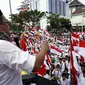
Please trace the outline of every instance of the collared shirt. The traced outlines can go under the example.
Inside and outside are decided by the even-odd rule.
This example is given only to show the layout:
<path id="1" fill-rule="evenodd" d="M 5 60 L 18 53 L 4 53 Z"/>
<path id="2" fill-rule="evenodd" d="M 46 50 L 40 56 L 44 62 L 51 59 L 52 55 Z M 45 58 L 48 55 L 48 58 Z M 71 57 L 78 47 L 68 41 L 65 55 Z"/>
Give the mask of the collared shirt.
<path id="1" fill-rule="evenodd" d="M 31 73 L 31 72 L 33 69 L 35 62 L 36 57 L 29 54 L 27 53 L 29 52 L 25 52 L 23 51 L 13 44 L 11 42 L 3 40 L 0 40 L 0 85 L 22 85 L 22 79 L 20 73 L 20 71 L 21 69 L 29 73 Z"/>

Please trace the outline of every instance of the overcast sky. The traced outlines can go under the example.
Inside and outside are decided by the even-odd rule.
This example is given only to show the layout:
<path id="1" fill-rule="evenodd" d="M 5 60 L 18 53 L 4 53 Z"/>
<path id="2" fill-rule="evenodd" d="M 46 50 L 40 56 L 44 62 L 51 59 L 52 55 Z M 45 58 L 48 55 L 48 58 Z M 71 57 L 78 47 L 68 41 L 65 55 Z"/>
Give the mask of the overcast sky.
<path id="1" fill-rule="evenodd" d="M 8 18 L 10 13 L 9 4 L 9 0 L 0 0 L 0 8 L 6 17 Z M 12 9 L 12 13 L 17 13 L 18 12 L 17 9 L 21 4 L 20 2 L 24 1 L 22 0 L 11 0 Z M 85 0 L 78 0 L 80 1 L 85 4 Z"/>
<path id="2" fill-rule="evenodd" d="M 0 8 L 5 16 L 8 18 L 10 13 L 9 2 L 9 0 L 0 0 Z M 21 4 L 20 2 L 24 1 L 22 0 L 11 0 L 12 13 L 17 13 L 18 12 L 17 9 Z"/>

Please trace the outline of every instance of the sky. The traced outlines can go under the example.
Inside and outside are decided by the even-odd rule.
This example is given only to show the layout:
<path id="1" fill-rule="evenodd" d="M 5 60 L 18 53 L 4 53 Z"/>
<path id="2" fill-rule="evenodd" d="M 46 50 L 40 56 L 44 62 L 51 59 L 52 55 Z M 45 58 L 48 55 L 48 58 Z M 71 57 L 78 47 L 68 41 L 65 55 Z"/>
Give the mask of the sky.
<path id="1" fill-rule="evenodd" d="M 7 19 L 9 18 L 10 12 L 9 4 L 9 0 L 0 0 L 0 8 Z M 11 0 L 12 13 L 17 13 L 18 12 L 17 9 L 21 4 L 20 2 L 24 1 L 22 0 Z M 85 4 L 85 0 L 78 0 L 80 1 L 84 4 Z"/>
<path id="2" fill-rule="evenodd" d="M 81 2 L 84 4 L 85 4 L 85 0 L 78 0 Z"/>
<path id="3" fill-rule="evenodd" d="M 9 0 L 0 0 L 0 8 L 7 19 L 8 17 L 9 19 L 10 11 L 9 4 Z M 24 0 L 10 0 L 11 2 L 12 13 L 17 13 L 18 12 L 17 8 L 22 4 L 20 3 Z"/>

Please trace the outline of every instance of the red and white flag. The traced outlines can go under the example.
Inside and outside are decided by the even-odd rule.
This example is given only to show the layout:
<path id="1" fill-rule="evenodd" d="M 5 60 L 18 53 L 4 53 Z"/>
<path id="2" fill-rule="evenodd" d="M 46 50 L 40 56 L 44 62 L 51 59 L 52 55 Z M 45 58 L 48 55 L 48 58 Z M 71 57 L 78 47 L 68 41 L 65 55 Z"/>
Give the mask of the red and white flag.
<path id="1" fill-rule="evenodd" d="M 82 62 L 85 62 L 85 41 L 84 40 L 80 40 L 79 44 L 79 48 L 78 46 L 74 46 L 74 50 L 80 55 L 80 58 Z"/>
<path id="2" fill-rule="evenodd" d="M 80 51 L 83 51 L 81 47 L 85 47 L 85 41 L 79 39 L 79 35 L 73 32 L 72 35 L 71 39 L 72 41 L 72 46 L 74 47 L 74 51 L 78 53 L 80 56 L 80 58 L 83 64 L 84 60 L 85 60 L 83 55 L 81 54 L 84 54 Z"/>
<path id="3" fill-rule="evenodd" d="M 77 58 L 78 55 L 74 50 L 72 43 L 72 41 L 70 41 L 71 45 L 71 55 L 70 59 L 71 67 L 71 73 L 72 81 L 72 85 L 78 85 L 78 78 L 77 80 L 78 76 L 78 69 L 79 71 Z"/>
<path id="4" fill-rule="evenodd" d="M 77 46 L 79 46 L 79 36 L 73 32 L 71 34 L 72 36 L 71 37 L 72 45 Z"/>
<path id="5" fill-rule="evenodd" d="M 78 35 L 73 32 L 72 33 L 71 32 L 72 36 L 71 38 L 75 39 L 79 39 L 79 35 Z"/>
<path id="6" fill-rule="evenodd" d="M 46 37 L 49 37 L 51 39 L 55 38 L 46 30 L 44 32 Z"/>
<path id="7" fill-rule="evenodd" d="M 63 39 L 61 38 L 57 38 L 57 42 L 62 43 L 63 43 Z"/>
<path id="8" fill-rule="evenodd" d="M 50 52 L 55 54 L 60 55 L 62 54 L 63 50 L 62 50 L 57 47 L 51 45 L 50 47 L 50 49 L 51 47 Z"/>
<path id="9" fill-rule="evenodd" d="M 27 51 L 27 47 L 26 42 L 23 35 L 22 36 L 20 39 L 20 47 L 23 51 Z"/>

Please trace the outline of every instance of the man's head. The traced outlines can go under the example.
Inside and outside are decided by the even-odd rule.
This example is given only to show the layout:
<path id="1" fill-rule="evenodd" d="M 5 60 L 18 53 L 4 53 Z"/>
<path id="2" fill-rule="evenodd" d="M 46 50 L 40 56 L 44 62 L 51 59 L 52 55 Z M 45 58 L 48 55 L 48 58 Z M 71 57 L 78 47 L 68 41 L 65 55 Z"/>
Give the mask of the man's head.
<path id="1" fill-rule="evenodd" d="M 56 70 L 60 70 L 60 68 L 61 68 L 59 64 L 56 65 Z"/>
<path id="2" fill-rule="evenodd" d="M 10 27 L 7 22 L 7 20 L 4 16 L 1 10 L 0 11 L 0 32 L 2 32 L 2 31 L 8 34 L 9 36 Z"/>
<path id="3" fill-rule="evenodd" d="M 1 10 L 0 11 L 0 39 L 10 41 L 10 36 L 9 38 L 10 32 L 10 27 L 7 20 L 4 16 Z"/>
<path id="4" fill-rule="evenodd" d="M 62 73 L 62 77 L 64 81 L 66 78 L 67 73 L 66 75 L 66 73 Z"/>

